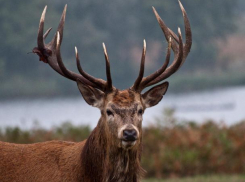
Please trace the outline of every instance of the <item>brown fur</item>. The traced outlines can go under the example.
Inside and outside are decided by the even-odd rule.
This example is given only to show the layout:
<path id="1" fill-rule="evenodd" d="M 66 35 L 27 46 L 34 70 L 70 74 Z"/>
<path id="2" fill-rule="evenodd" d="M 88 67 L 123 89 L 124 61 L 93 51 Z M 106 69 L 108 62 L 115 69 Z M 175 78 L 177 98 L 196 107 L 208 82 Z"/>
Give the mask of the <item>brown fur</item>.
<path id="1" fill-rule="evenodd" d="M 101 119 L 98 125 L 89 137 L 84 147 L 82 154 L 82 168 L 84 168 L 83 176 L 86 182 L 97 182 L 101 181 L 106 182 L 138 182 L 142 176 L 144 172 L 140 165 L 141 145 L 134 149 L 128 151 L 128 156 L 125 155 L 125 150 L 117 146 L 113 145 L 113 139 L 107 130 L 103 125 L 103 121 Z M 129 162 L 127 167 L 126 163 Z"/>
<path id="2" fill-rule="evenodd" d="M 108 140 L 104 129 L 99 124 L 91 134 L 87 140 L 78 143 L 58 141 L 54 141 L 32 144 L 13 144 L 2 142 L 0 142 L 0 181 L 3 182 L 48 182 L 119 182 L 138 182 L 144 172 L 140 165 L 141 146 L 134 150 L 128 151 L 126 156 L 124 150 L 116 147 L 111 147 L 107 145 Z"/>
<path id="3" fill-rule="evenodd" d="M 144 172 L 140 165 L 140 161 L 142 148 L 142 140 L 141 121 L 139 126 L 140 138 L 136 145 L 129 149 L 125 149 L 119 146 L 119 140 L 112 131 L 118 127 L 111 122 L 109 125 L 105 115 L 102 111 L 102 115 L 96 127 L 85 141 L 76 143 L 72 142 L 54 141 L 31 144 L 15 144 L 0 142 L 0 182 L 83 182 L 139 182 Z M 127 90 L 125 91 L 116 91 L 112 100 L 118 107 L 125 106 L 121 109 L 125 111 L 124 117 L 119 116 L 127 122 L 134 123 L 130 121 L 131 115 L 127 116 L 130 112 L 135 114 L 136 110 L 135 97 L 132 92 Z M 131 107 L 134 109 L 125 109 L 126 105 Z"/>
<path id="4" fill-rule="evenodd" d="M 124 91 L 119 91 L 115 92 L 115 94 L 113 98 L 113 102 L 120 106 L 129 106 L 133 103 L 135 99 L 135 95 L 134 95 L 133 91 L 129 90 L 122 90 Z"/>
<path id="5" fill-rule="evenodd" d="M 8 143 L 0 142 L 0 182 L 45 182 L 50 181 L 54 182 L 69 181 L 79 181 L 82 168 L 81 167 L 81 159 L 80 154 L 85 143 L 85 141 L 78 143 L 58 141 L 52 141 L 48 142 L 39 143 L 31 144 L 12 144 Z"/>

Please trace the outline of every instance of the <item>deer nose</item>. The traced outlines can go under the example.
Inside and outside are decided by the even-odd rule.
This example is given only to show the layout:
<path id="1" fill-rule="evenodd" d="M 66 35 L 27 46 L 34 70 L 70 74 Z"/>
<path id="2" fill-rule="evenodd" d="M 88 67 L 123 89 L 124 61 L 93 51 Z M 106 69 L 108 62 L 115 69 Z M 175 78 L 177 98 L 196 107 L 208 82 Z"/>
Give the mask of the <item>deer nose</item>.
<path id="1" fill-rule="evenodd" d="M 134 129 L 127 129 L 123 130 L 123 140 L 128 141 L 133 141 L 137 140 L 137 131 Z"/>

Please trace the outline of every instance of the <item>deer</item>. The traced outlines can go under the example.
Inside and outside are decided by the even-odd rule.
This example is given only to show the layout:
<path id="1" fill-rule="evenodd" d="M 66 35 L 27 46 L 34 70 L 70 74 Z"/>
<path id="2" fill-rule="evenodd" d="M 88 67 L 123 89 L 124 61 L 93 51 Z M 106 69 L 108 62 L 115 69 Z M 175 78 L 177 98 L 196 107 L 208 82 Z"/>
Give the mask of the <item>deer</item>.
<path id="1" fill-rule="evenodd" d="M 183 41 L 180 28 L 178 28 L 178 36 L 169 28 L 168 28 L 153 6 L 153 11 L 168 43 L 167 53 L 163 65 L 156 71 L 148 76 L 144 77 L 144 72 L 146 52 L 146 41 L 143 42 L 143 48 L 139 72 L 138 76 L 133 85 L 129 88 L 125 90 L 119 90 L 113 86 L 110 70 L 110 63 L 106 47 L 104 43 L 103 44 L 106 68 L 106 81 L 92 76 L 84 71 L 81 65 L 77 48 L 75 47 L 76 62 L 79 74 L 67 69 L 63 63 L 60 49 L 62 41 L 67 6 L 66 4 L 56 33 L 52 40 L 46 45 L 45 39 L 51 30 L 51 27 L 44 34 L 44 24 L 47 7 L 46 5 L 40 18 L 37 40 L 37 47 L 33 48 L 33 53 L 37 54 L 40 60 L 47 64 L 54 70 L 64 77 L 77 83 L 78 88 L 85 101 L 90 105 L 99 109 L 102 114 L 96 126 L 87 139 L 80 142 L 50 141 L 31 144 L 15 144 L 4 142 L 0 142 L 0 181 L 3 182 L 140 182 L 145 172 L 140 164 L 143 147 L 142 146 L 142 122 L 145 109 L 157 105 L 161 100 L 168 89 L 169 83 L 165 80 L 177 71 L 182 65 L 186 59 L 190 51 L 192 43 L 192 36 L 190 24 L 186 11 L 179 0 L 179 4 L 183 15 L 185 30 L 185 44 Z M 170 60 L 171 50 L 174 54 L 174 59 L 169 66 Z M 148 91 L 141 93 L 145 88 L 152 86 Z"/>

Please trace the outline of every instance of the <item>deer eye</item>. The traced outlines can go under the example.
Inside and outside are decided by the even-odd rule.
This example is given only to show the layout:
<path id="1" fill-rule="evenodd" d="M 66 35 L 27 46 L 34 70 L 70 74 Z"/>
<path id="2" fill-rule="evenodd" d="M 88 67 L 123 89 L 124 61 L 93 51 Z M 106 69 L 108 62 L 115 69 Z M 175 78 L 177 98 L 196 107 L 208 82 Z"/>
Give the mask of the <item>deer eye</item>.
<path id="1" fill-rule="evenodd" d="M 113 115 L 112 111 L 111 111 L 107 109 L 106 112 L 108 116 L 113 116 Z"/>
<path id="2" fill-rule="evenodd" d="M 139 115 L 142 115 L 143 113 L 143 109 L 139 109 L 138 112 Z"/>

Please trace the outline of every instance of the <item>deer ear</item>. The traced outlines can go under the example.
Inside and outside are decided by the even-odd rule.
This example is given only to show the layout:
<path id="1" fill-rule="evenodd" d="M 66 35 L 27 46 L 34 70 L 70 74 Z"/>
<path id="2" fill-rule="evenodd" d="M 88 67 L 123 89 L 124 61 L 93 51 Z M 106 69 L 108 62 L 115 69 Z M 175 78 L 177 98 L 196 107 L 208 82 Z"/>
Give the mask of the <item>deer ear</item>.
<path id="1" fill-rule="evenodd" d="M 152 88 L 143 94 L 142 93 L 142 97 L 143 103 L 144 103 L 146 108 L 154 106 L 160 102 L 163 97 L 163 96 L 166 92 L 168 88 L 169 84 L 168 82 L 165 82 Z"/>
<path id="2" fill-rule="evenodd" d="M 77 83 L 79 90 L 83 97 L 86 102 L 90 105 L 94 107 L 101 108 L 103 104 L 104 96 L 105 94 L 103 92 L 89 86 L 84 84 L 80 81 L 78 79 Z"/>

